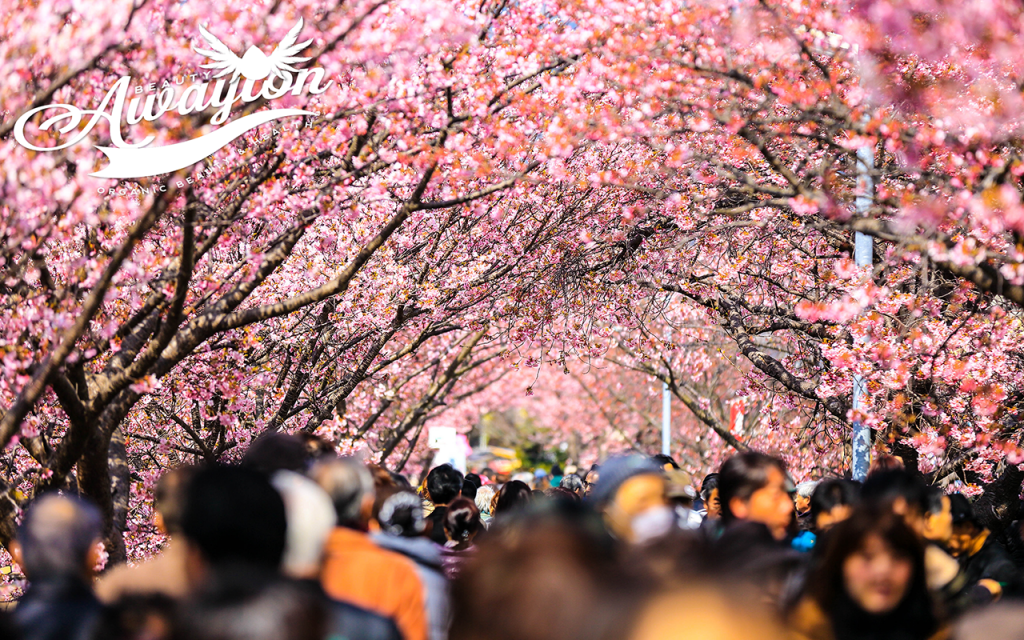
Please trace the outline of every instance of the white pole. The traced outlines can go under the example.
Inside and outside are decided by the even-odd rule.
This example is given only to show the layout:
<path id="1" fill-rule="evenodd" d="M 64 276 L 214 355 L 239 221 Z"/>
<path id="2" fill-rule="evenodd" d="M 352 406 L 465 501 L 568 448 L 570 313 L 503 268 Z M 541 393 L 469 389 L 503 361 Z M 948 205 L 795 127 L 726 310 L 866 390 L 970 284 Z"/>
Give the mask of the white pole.
<path id="1" fill-rule="evenodd" d="M 857 151 L 857 193 L 855 202 L 857 213 L 862 215 L 867 213 L 871 205 L 873 192 L 873 148 L 865 145 Z M 851 474 L 854 480 L 862 481 L 867 475 L 871 460 L 871 436 L 869 428 L 856 420 L 853 424 Z M 871 267 L 873 263 L 873 240 L 871 236 L 856 231 L 855 238 L 855 261 L 858 266 Z M 853 393 L 852 406 L 855 411 L 861 408 L 862 397 L 866 394 L 866 381 L 857 375 L 853 376 Z"/>
<path id="2" fill-rule="evenodd" d="M 662 454 L 666 455 L 670 455 L 671 448 L 670 419 L 671 415 L 670 394 L 668 384 L 663 382 L 662 424 Z"/>

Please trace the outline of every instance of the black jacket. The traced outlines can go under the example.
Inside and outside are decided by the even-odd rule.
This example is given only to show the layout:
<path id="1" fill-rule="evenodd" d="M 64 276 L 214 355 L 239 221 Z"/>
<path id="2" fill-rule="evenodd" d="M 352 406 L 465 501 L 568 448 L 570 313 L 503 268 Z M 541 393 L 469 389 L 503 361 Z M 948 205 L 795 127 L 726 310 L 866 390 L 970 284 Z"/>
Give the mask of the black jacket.
<path id="1" fill-rule="evenodd" d="M 329 638 L 340 640 L 402 640 L 402 636 L 398 628 L 393 620 L 379 615 L 351 604 L 331 600 L 331 617 Z"/>
<path id="2" fill-rule="evenodd" d="M 331 599 L 324 591 L 319 581 L 313 580 L 301 580 L 300 583 L 325 602 L 329 611 L 328 636 L 332 640 L 404 640 L 394 620 L 352 604 Z"/>
<path id="3" fill-rule="evenodd" d="M 13 614 L 15 625 L 20 630 L 21 640 L 90 640 L 100 624 L 104 608 L 86 584 L 80 579 L 67 578 L 58 580 L 33 582 L 18 603 Z"/>
<path id="4" fill-rule="evenodd" d="M 996 540 L 990 535 L 980 550 L 973 555 L 961 558 L 961 565 L 968 586 L 976 585 L 981 579 L 990 579 L 1000 583 L 1006 595 L 1018 595 L 1021 580 L 1020 571 L 1013 561 L 1003 545 Z"/>
<path id="5" fill-rule="evenodd" d="M 448 510 L 448 506 L 437 506 L 425 519 L 432 524 L 428 537 L 434 542 L 442 546 L 447 543 L 447 537 L 444 531 L 444 523 Z"/>

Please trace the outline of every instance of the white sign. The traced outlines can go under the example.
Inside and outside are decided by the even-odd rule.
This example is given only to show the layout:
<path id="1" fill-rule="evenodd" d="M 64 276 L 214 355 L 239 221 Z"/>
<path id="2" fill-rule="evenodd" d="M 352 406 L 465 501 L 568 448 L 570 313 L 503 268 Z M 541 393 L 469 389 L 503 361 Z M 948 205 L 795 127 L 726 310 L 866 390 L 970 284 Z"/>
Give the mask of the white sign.
<path id="1" fill-rule="evenodd" d="M 428 446 L 433 449 L 438 449 L 451 447 L 457 442 L 457 433 L 455 427 L 443 427 L 437 426 L 435 427 L 430 427 L 428 433 Z"/>

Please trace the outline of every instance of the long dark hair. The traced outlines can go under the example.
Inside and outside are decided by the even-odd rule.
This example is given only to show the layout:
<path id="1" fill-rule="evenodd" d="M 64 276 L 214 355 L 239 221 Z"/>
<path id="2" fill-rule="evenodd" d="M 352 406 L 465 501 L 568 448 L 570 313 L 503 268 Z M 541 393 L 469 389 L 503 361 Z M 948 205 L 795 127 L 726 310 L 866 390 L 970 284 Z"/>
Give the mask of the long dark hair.
<path id="1" fill-rule="evenodd" d="M 824 538 L 820 564 L 808 576 L 804 593 L 818 603 L 831 621 L 836 640 L 868 638 L 883 640 L 922 640 L 931 636 L 940 625 L 927 587 L 923 545 L 901 517 L 878 505 L 864 505 L 856 509 L 851 517 L 835 526 Z M 843 567 L 847 559 L 862 548 L 867 537 L 877 535 L 898 554 L 909 559 L 912 563 L 913 571 L 907 591 L 895 609 L 885 614 L 872 614 L 862 609 L 845 590 Z"/>

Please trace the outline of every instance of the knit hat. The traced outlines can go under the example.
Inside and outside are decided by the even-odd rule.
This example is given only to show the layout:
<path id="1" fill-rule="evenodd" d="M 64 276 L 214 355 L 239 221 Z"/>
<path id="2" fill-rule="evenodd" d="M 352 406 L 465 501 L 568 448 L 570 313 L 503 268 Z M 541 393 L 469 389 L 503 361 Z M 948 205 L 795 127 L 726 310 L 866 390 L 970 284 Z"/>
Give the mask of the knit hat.
<path id="1" fill-rule="evenodd" d="M 635 455 L 612 457 L 599 470 L 599 478 L 596 486 L 590 495 L 590 499 L 595 503 L 600 504 L 610 501 L 624 482 L 635 476 L 648 474 L 663 475 L 663 470 L 645 456 Z"/>

